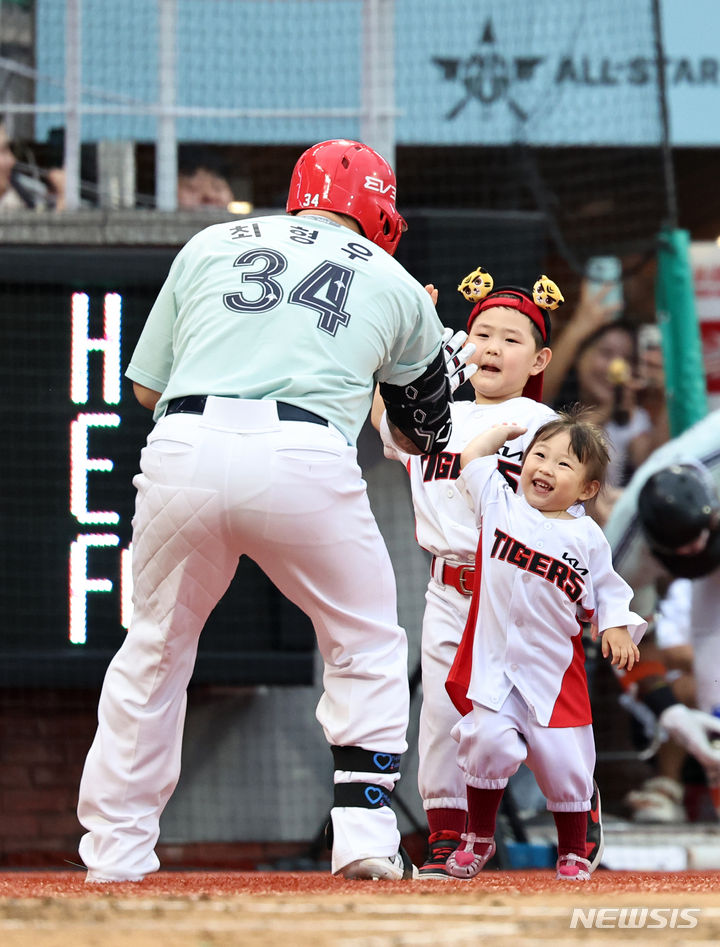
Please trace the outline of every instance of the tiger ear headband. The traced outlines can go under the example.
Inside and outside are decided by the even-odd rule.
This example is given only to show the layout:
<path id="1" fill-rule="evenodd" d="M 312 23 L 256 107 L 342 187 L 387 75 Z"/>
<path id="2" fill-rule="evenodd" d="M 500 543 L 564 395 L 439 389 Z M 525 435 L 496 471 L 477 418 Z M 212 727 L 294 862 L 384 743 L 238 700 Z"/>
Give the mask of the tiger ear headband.
<path id="1" fill-rule="evenodd" d="M 565 302 L 564 297 L 556 283 L 550 279 L 545 275 L 541 275 L 536 281 L 533 286 L 533 300 L 538 307 L 550 311 L 555 311 Z"/>
<path id="2" fill-rule="evenodd" d="M 458 290 L 468 302 L 475 303 L 479 302 L 492 291 L 494 285 L 494 281 L 491 275 L 482 267 L 478 267 L 466 276 L 457 287 Z"/>
<path id="3" fill-rule="evenodd" d="M 458 290 L 468 302 L 479 303 L 493 291 L 494 281 L 491 275 L 482 267 L 478 267 L 465 277 L 458 286 Z M 564 302 L 564 298 L 556 283 L 543 274 L 534 283 L 532 291 L 532 300 L 538 308 L 548 311 L 556 311 Z M 498 294 L 503 290 L 499 289 Z"/>

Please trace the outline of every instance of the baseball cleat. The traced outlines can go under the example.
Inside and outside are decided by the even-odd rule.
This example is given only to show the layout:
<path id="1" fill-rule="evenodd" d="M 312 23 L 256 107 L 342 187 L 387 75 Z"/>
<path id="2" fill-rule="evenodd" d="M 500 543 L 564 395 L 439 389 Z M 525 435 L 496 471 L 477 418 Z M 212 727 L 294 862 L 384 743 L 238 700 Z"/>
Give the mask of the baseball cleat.
<path id="1" fill-rule="evenodd" d="M 588 860 L 572 853 L 560 856 L 556 864 L 556 879 L 567 881 L 588 881 L 591 877 L 591 866 Z"/>
<path id="2" fill-rule="evenodd" d="M 136 883 L 143 881 L 145 876 L 121 877 L 110 877 L 94 870 L 88 870 L 85 879 L 85 883 L 94 884 L 102 884 L 125 883 L 127 882 Z"/>
<path id="3" fill-rule="evenodd" d="M 601 804 L 598 784 L 593 780 L 593 793 L 590 803 L 590 809 L 587 815 L 586 842 L 586 856 L 590 864 L 590 872 L 594 871 L 600 864 L 604 849 L 604 836 L 601 818 Z"/>
<path id="4" fill-rule="evenodd" d="M 348 880 L 390 880 L 397 881 L 405 879 L 417 879 L 417 869 L 410 861 L 407 855 L 402 851 L 392 856 L 386 857 L 370 857 L 357 860 L 350 863 L 340 870 L 338 874 Z"/>
<path id="5" fill-rule="evenodd" d="M 447 858 L 458 848 L 460 841 L 460 834 L 450 830 L 443 830 L 430 835 L 428 841 L 428 854 L 426 860 L 418 870 L 418 878 L 434 880 L 441 879 L 447 880 L 452 878 L 446 867 Z"/>
<path id="6" fill-rule="evenodd" d="M 448 857 L 446 865 L 448 874 L 454 878 L 465 879 L 471 878 L 478 874 L 495 853 L 496 849 L 494 838 L 479 838 L 473 833 L 462 834 L 461 839 L 465 844 L 457 849 Z"/>

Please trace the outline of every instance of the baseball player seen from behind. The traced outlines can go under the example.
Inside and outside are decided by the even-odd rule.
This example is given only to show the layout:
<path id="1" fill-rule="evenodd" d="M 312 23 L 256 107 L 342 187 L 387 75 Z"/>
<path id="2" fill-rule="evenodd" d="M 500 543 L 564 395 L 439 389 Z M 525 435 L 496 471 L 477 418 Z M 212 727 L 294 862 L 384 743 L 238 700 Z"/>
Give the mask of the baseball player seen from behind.
<path id="1" fill-rule="evenodd" d="M 458 488 L 472 505 L 481 530 L 476 561 L 481 565 L 481 579 L 475 583 L 467 625 L 446 686 L 458 710 L 465 714 L 451 733 L 458 744 L 458 760 L 467 784 L 468 826 L 461 845 L 447 858 L 446 869 L 453 878 L 473 878 L 494 854 L 496 817 L 508 779 L 524 761 L 533 772 L 555 821 L 558 835 L 557 879 L 583 882 L 591 877 L 591 863 L 586 857 L 586 825 L 592 797 L 595 748 L 582 642 L 582 622 L 590 622 L 602 637 L 602 652 L 616 667 L 631 669 L 639 658 L 638 644 L 647 623 L 629 608 L 634 591 L 613 571 L 610 548 L 599 525 L 585 513 L 583 504 L 595 496 L 603 483 L 609 461 L 607 444 L 600 430 L 577 411 L 564 413 L 541 427 L 526 450 L 520 475 L 521 493 L 515 494 L 498 470 L 494 454 L 500 445 L 526 432 L 517 424 L 497 425 L 474 439 L 462 452 Z"/>
<path id="2" fill-rule="evenodd" d="M 401 848 L 396 819 L 389 802 L 406 744 L 409 703 L 406 637 L 397 620 L 396 587 L 390 558 L 372 513 L 356 457 L 355 439 L 370 409 L 376 383 L 387 406 L 390 427 L 401 449 L 432 454 L 445 449 L 451 432 L 450 387 L 442 347 L 443 329 L 427 292 L 392 256 L 406 225 L 396 208 L 395 173 L 381 156 L 362 143 L 336 139 L 313 146 L 300 157 L 292 174 L 286 214 L 216 224 L 195 235 L 178 254 L 150 313 L 126 372 L 141 403 L 154 411 L 155 424 L 141 456 L 133 530 L 134 613 L 126 639 L 108 668 L 99 703 L 99 726 L 81 777 L 78 816 L 86 831 L 79 848 L 91 882 L 137 881 L 160 867 L 155 851 L 161 814 L 179 778 L 186 694 L 203 625 L 231 582 L 241 555 L 252 557 L 285 596 L 311 617 L 324 665 L 324 691 L 315 711 L 335 758 L 332 871 L 347 878 L 399 880 L 416 871 Z"/>
<path id="3" fill-rule="evenodd" d="M 563 297 L 557 287 L 545 278 L 537 281 L 533 291 L 513 286 L 494 289 L 491 275 L 480 267 L 464 278 L 457 289 L 473 306 L 467 325 L 468 339 L 475 348 L 468 361 L 478 369 L 470 377 L 475 399 L 452 402 L 453 431 L 447 446 L 438 455 L 411 455 L 396 448 L 384 422 L 382 400 L 376 395 L 371 419 L 383 438 L 386 457 L 401 461 L 409 472 L 418 544 L 432 555 L 421 638 L 422 694 L 418 743 L 419 760 L 418 781 L 429 828 L 428 855 L 418 874 L 421 879 L 449 878 L 444 862 L 458 844 L 466 825 L 467 805 L 465 778 L 457 763 L 456 746 L 449 733 L 461 717 L 446 693 L 445 683 L 466 623 L 474 581 L 478 531 L 474 513 L 457 489 L 461 451 L 475 436 L 501 422 L 520 421 L 527 431 L 497 446 L 496 465 L 512 486 L 516 488 L 523 454 L 538 426 L 555 417 L 555 411 L 541 403 L 543 371 L 551 359 L 549 310 L 556 308 Z M 438 293 L 429 285 L 428 290 L 436 302 Z"/>

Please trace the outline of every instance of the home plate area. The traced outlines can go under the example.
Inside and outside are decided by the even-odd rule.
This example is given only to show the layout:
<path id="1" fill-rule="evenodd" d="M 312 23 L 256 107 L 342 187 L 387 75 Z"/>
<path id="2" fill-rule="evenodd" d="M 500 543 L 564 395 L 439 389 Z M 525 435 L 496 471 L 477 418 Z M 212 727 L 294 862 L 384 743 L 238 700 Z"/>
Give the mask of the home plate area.
<path id="1" fill-rule="evenodd" d="M 553 871 L 537 869 L 526 871 L 489 871 L 470 881 L 350 882 L 333 878 L 326 872 L 160 872 L 137 884 L 86 885 L 81 871 L 17 871 L 0 873 L 0 943 L 5 947 L 188 947 L 288 945 L 292 947 L 463 947 L 477 944 L 526 946 L 553 941 L 619 945 L 647 943 L 648 937 L 676 945 L 716 945 L 720 940 L 720 871 L 647 872 L 598 870 L 589 883 L 556 882 Z"/>

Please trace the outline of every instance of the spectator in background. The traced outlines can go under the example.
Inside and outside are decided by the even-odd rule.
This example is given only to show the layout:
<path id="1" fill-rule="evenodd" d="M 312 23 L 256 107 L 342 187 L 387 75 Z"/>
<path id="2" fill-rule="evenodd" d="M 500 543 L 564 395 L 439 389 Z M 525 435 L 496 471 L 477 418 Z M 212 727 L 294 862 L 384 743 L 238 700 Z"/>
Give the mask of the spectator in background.
<path id="1" fill-rule="evenodd" d="M 640 325 L 637 330 L 638 344 L 637 386 L 636 395 L 639 407 L 647 413 L 651 423 L 650 429 L 633 441 L 629 475 L 656 449 L 671 438 L 665 391 L 665 377 L 659 327 L 654 323 Z"/>
<path id="2" fill-rule="evenodd" d="M 553 406 L 559 409 L 576 401 L 592 409 L 592 419 L 605 430 L 610 443 L 611 460 L 608 478 L 610 490 L 624 486 L 634 471 L 656 447 L 667 440 L 668 432 L 665 412 L 660 347 L 640 353 L 638 349 L 638 335 L 636 326 L 623 318 L 601 324 L 582 338 L 573 323 L 580 317 L 576 314 L 564 332 L 571 332 L 575 348 L 571 367 L 558 388 L 556 376 Z M 653 414 L 642 404 L 645 388 L 653 392 L 652 399 L 646 398 Z"/>
<path id="3" fill-rule="evenodd" d="M 180 152 L 178 172 L 178 209 L 194 209 L 206 207 L 219 207 L 225 209 L 235 199 L 229 183 L 218 162 L 207 149 L 194 149 L 190 148 Z"/>
<path id="4" fill-rule="evenodd" d="M 60 168 L 54 168 L 41 173 L 36 167 L 33 174 L 23 173 L 19 166 L 6 126 L 4 119 L 0 118 L 0 213 L 31 209 L 64 209 L 64 171 Z"/>
<path id="5" fill-rule="evenodd" d="M 585 340 L 598 330 L 612 322 L 619 314 L 622 308 L 620 304 L 607 302 L 606 298 L 611 290 L 611 284 L 598 290 L 594 289 L 594 285 L 589 279 L 583 279 L 580 289 L 580 298 L 577 306 L 555 343 L 553 349 L 553 358 L 544 375 L 544 395 L 548 403 L 556 402 L 566 379 L 570 372 L 578 352 Z"/>

